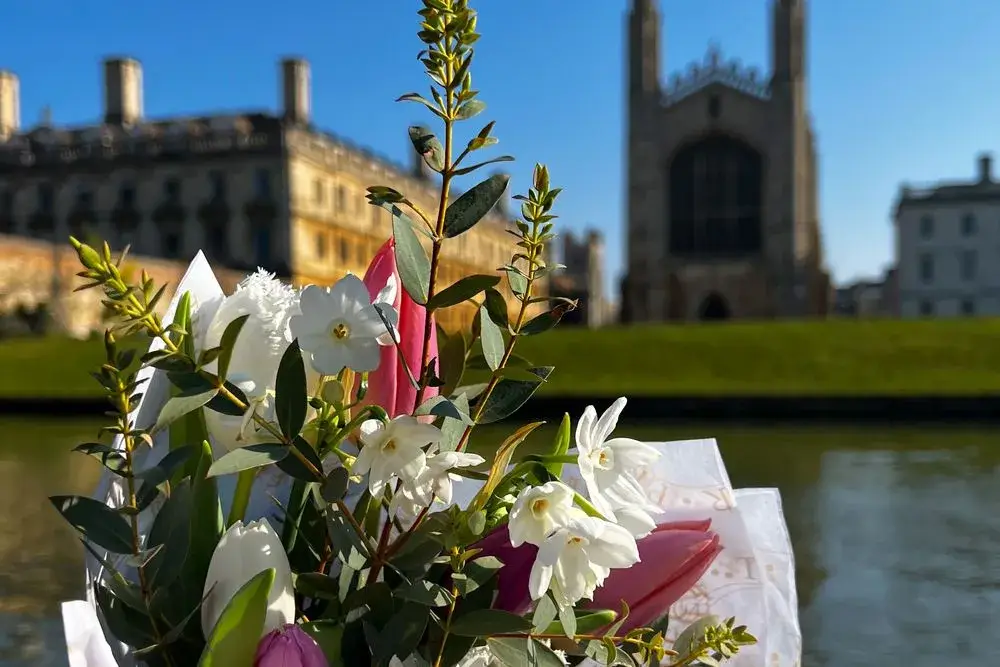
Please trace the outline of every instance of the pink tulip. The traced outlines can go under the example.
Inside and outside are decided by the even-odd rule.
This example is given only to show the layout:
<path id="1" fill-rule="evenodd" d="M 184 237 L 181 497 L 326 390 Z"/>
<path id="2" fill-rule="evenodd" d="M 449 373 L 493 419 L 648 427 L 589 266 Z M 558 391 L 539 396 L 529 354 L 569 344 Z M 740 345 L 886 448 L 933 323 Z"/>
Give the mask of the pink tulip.
<path id="1" fill-rule="evenodd" d="M 613 570 L 602 587 L 595 592 L 594 600 L 585 606 L 592 608 L 619 610 L 623 598 L 631 610 L 621 632 L 650 625 L 664 615 L 674 603 L 697 582 L 721 550 L 718 536 L 709 529 L 711 520 L 662 523 L 652 533 L 638 542 L 641 561 L 627 569 Z M 504 526 L 493 531 L 473 547 L 482 550 L 479 556 L 494 556 L 504 564 L 498 575 L 498 594 L 492 607 L 517 614 L 524 614 L 531 606 L 528 584 L 530 573 L 538 548 L 528 543 L 515 548 L 510 544 L 508 528 Z"/>
<path id="2" fill-rule="evenodd" d="M 694 586 L 722 550 L 718 535 L 709 530 L 710 521 L 663 524 L 657 527 L 653 533 L 638 542 L 640 562 L 627 569 L 613 570 L 602 587 L 595 592 L 593 602 L 587 605 L 592 608 L 618 610 L 623 599 L 628 605 L 630 612 L 620 631 L 625 632 L 641 627 L 648 627 L 664 616 L 672 605 Z"/>
<path id="3" fill-rule="evenodd" d="M 329 663 L 322 650 L 311 636 L 296 625 L 292 624 L 287 624 L 280 628 L 275 630 L 263 637 L 259 643 L 253 665 L 255 667 L 329 667 Z"/>
<path id="4" fill-rule="evenodd" d="M 404 357 L 413 377 L 419 380 L 422 358 L 426 312 L 425 307 L 415 303 L 403 287 L 397 268 L 394 239 L 390 237 L 375 255 L 367 270 L 363 280 L 369 291 L 370 297 L 374 300 L 389 281 L 390 276 L 394 276 L 397 288 L 393 306 L 399 315 L 398 328 L 400 338 L 398 351 L 394 345 L 382 347 L 379 367 L 369 375 L 369 387 L 363 404 L 374 404 L 383 407 L 391 418 L 403 414 L 412 414 L 417 392 L 410 381 L 403 363 Z M 436 359 L 438 355 L 436 327 L 432 321 L 428 359 Z M 428 387 L 424 394 L 424 400 L 438 394 L 438 388 Z"/>

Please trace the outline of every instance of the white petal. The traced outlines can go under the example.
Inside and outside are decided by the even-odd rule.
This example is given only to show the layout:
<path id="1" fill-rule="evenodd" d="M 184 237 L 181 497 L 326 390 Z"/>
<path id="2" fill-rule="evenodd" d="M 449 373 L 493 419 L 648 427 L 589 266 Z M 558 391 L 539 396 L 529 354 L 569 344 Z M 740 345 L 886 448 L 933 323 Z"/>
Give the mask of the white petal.
<path id="1" fill-rule="evenodd" d="M 652 533 L 656 526 L 655 520 L 645 511 L 639 507 L 634 506 L 628 507 L 616 508 L 615 513 L 618 524 L 630 532 L 634 538 L 638 540 Z"/>
<path id="2" fill-rule="evenodd" d="M 379 343 L 373 338 L 358 338 L 351 334 L 342 345 L 346 353 L 343 365 L 357 372 L 369 372 L 377 369 L 381 359 L 381 353 Z"/>
<path id="3" fill-rule="evenodd" d="M 352 475 L 363 475 L 371 470 L 378 451 L 378 446 L 367 445 L 362 447 L 351 468 Z"/>
<path id="4" fill-rule="evenodd" d="M 406 441 L 415 443 L 422 446 L 439 442 L 443 435 L 439 428 L 429 424 L 423 424 L 413 417 L 408 415 L 402 415 L 393 419 L 390 424 L 392 431 L 392 437 L 396 437 Z"/>
<path id="5" fill-rule="evenodd" d="M 349 321 L 352 337 L 365 338 L 375 338 L 384 334 L 388 333 L 385 323 L 379 315 L 381 311 L 391 322 L 394 318 L 397 322 L 399 317 L 388 314 L 396 312 L 390 307 L 381 303 L 377 306 L 365 305 L 350 315 Z"/>
<path id="6" fill-rule="evenodd" d="M 334 287 L 338 290 L 338 295 L 342 295 L 346 302 L 347 306 L 343 312 L 355 313 L 360 306 L 370 306 L 371 302 L 368 289 L 360 278 L 354 274 L 348 273 L 336 283 Z"/>
<path id="7" fill-rule="evenodd" d="M 590 559 L 594 564 L 610 568 L 627 568 L 639 561 L 639 556 L 636 541 L 630 532 L 621 526 L 607 522 L 601 522 L 601 526 L 597 532 L 596 539 L 591 541 L 587 548 Z"/>
<path id="8" fill-rule="evenodd" d="M 384 429 L 384 425 L 381 421 L 374 419 L 364 420 L 359 428 L 362 443 L 367 444 L 372 441 L 372 436 L 378 433 Z"/>
<path id="9" fill-rule="evenodd" d="M 375 302 L 386 304 L 395 307 L 397 303 L 397 299 L 400 295 L 398 284 L 395 274 L 391 273 L 388 278 L 386 285 L 377 294 Z"/>
<path id="10" fill-rule="evenodd" d="M 593 424 L 597 417 L 595 408 L 588 405 L 577 424 L 576 433 L 576 444 L 581 454 L 590 452 L 595 445 L 592 440 L 591 432 L 593 427 Z"/>
<path id="11" fill-rule="evenodd" d="M 616 461 L 621 461 L 621 465 L 631 469 L 651 464 L 660 459 L 662 455 L 658 449 L 646 443 L 629 438 L 613 438 L 605 441 L 604 446 L 612 450 Z"/>
<path id="12" fill-rule="evenodd" d="M 597 422 L 594 428 L 593 438 L 595 447 L 605 442 L 617 426 L 618 419 L 625 407 L 627 400 L 625 397 L 620 397 L 607 409 Z"/>
<path id="13" fill-rule="evenodd" d="M 332 303 L 328 289 L 323 288 L 315 285 L 308 285 L 301 290 L 299 298 L 300 311 L 304 317 L 308 314 L 330 314 Z"/>
<path id="14" fill-rule="evenodd" d="M 341 370 L 351 362 L 350 353 L 349 349 L 341 342 L 330 339 L 327 344 L 323 345 L 312 351 L 312 365 L 315 370 L 322 375 L 329 375 L 334 376 L 340 373 Z"/>
<path id="15" fill-rule="evenodd" d="M 536 557 L 529 575 L 529 591 L 530 595 L 533 600 L 538 600 L 542 598 L 548 590 L 551 584 L 553 572 L 553 567 L 544 564 Z"/>

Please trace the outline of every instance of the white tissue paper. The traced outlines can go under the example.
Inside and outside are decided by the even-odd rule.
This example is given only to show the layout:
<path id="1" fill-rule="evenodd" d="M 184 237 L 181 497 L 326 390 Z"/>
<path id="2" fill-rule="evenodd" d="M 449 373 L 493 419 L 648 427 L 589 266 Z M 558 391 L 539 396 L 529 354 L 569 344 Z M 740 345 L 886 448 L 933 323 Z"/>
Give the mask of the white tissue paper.
<path id="1" fill-rule="evenodd" d="M 733 615 L 759 639 L 759 645 L 745 648 L 728 664 L 737 667 L 799 667 L 801 656 L 801 635 L 798 622 L 793 556 L 777 489 L 733 490 L 714 439 L 652 444 L 664 452 L 659 461 L 642 475 L 640 480 L 655 503 L 665 510 L 659 522 L 711 518 L 713 530 L 719 534 L 723 550 L 695 587 L 672 607 L 669 640 L 691 622 L 710 613 L 724 619 Z M 70 667 L 131 667 L 136 664 L 127 646 L 108 638 L 93 598 L 93 582 L 106 577 L 101 563 L 88 554 L 86 564 L 87 600 L 64 602 L 62 610 Z M 163 321 L 171 321 L 181 294 L 191 292 L 196 332 L 205 330 L 224 294 L 205 257 L 199 252 L 178 285 Z M 291 481 L 273 465 L 257 480 L 248 510 L 248 518 L 265 517 L 280 522 L 280 514 L 269 496 L 286 499 Z M 141 373 L 150 380 L 134 417 L 139 426 L 150 426 L 169 395 L 167 380 L 161 371 L 146 369 Z M 125 497 L 121 478 L 105 472 L 93 497 L 117 507 Z M 137 460 L 140 469 L 158 460 L 170 449 L 164 433 Z M 466 503 L 476 493 L 478 485 L 465 479 L 455 488 L 455 502 Z M 235 475 L 218 479 L 225 512 L 234 487 Z M 572 466 L 565 467 L 564 480 L 582 490 L 584 485 Z M 159 505 L 155 503 L 140 518 L 141 531 L 147 530 Z M 121 557 L 110 556 L 110 561 L 121 568 Z M 154 340 L 149 349 L 162 348 L 162 341 Z"/>

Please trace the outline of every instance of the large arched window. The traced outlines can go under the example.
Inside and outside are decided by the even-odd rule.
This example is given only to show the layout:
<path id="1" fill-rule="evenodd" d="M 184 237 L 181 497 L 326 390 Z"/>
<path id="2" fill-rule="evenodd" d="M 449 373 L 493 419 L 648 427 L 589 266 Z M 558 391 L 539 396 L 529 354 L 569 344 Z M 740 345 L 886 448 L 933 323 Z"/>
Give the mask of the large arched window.
<path id="1" fill-rule="evenodd" d="M 672 160 L 668 174 L 670 196 L 668 241 L 670 254 L 682 256 L 723 257 L 745 256 L 760 252 L 762 243 L 762 210 L 763 176 L 762 158 L 756 150 L 742 141 L 728 136 L 712 135 L 683 147 Z"/>

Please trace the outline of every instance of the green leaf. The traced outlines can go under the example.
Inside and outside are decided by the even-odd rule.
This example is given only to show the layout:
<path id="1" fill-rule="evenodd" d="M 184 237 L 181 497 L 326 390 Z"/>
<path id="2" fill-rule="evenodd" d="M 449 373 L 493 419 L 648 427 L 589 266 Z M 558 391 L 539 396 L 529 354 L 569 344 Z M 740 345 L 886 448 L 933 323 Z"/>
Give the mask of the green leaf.
<path id="1" fill-rule="evenodd" d="M 132 530 L 125 517 L 106 505 L 92 498 L 81 496 L 52 496 L 50 500 L 66 521 L 93 543 L 115 554 L 129 554 L 133 553 Z"/>
<path id="2" fill-rule="evenodd" d="M 494 323 L 503 330 L 509 330 L 509 320 L 507 303 L 503 296 L 495 289 L 491 288 L 485 291 L 485 298 L 484 305 Z"/>
<path id="3" fill-rule="evenodd" d="M 305 369 L 298 341 L 294 340 L 283 354 L 277 371 L 275 389 L 275 410 L 278 422 L 283 434 L 290 439 L 295 438 L 299 433 L 304 423 L 307 410 L 307 394 Z"/>
<path id="4" fill-rule="evenodd" d="M 467 347 L 464 334 L 459 331 L 446 337 L 439 351 L 439 374 L 444 383 L 441 389 L 441 395 L 450 396 L 454 393 L 455 388 L 458 387 L 465 372 Z"/>
<path id="5" fill-rule="evenodd" d="M 190 544 L 193 497 L 189 481 L 185 480 L 172 489 L 171 495 L 160 509 L 155 518 L 146 542 L 146 548 L 162 547 L 152 559 L 146 569 L 153 588 L 161 588 L 172 584 L 181 573 L 188 554 Z"/>
<path id="6" fill-rule="evenodd" d="M 245 406 L 241 409 L 229 398 L 220 394 L 214 397 L 204 408 L 222 414 L 230 416 L 243 417 L 247 411 L 250 400 L 238 386 L 227 380 L 224 383 L 224 388 Z"/>
<path id="7" fill-rule="evenodd" d="M 347 469 L 341 466 L 333 469 L 327 476 L 325 481 L 322 486 L 321 491 L 322 498 L 326 501 L 331 503 L 343 499 L 347 492 L 349 485 L 349 473 Z"/>
<path id="8" fill-rule="evenodd" d="M 481 636 L 501 634 L 526 633 L 531 631 L 532 627 L 531 622 L 525 618 L 505 611 L 494 609 L 482 609 L 472 611 L 455 619 L 451 626 L 451 633 L 461 636 Z"/>
<path id="9" fill-rule="evenodd" d="M 268 602 L 268 597 L 275 578 L 275 569 L 269 568 L 256 575 L 240 588 L 227 605 L 211 633 L 198 664 L 199 667 L 252 667 L 258 643 L 262 635 Z"/>
<path id="10" fill-rule="evenodd" d="M 548 629 L 558 616 L 558 609 L 550 594 L 546 594 L 537 602 L 532 618 L 533 633 L 539 633 L 556 634 L 554 633 L 548 633 Z"/>
<path id="11" fill-rule="evenodd" d="M 452 600 L 452 596 L 444 587 L 424 579 L 418 579 L 409 586 L 401 588 L 396 590 L 395 596 L 401 599 L 415 602 L 428 607 L 442 607 L 448 605 Z"/>
<path id="12" fill-rule="evenodd" d="M 714 615 L 706 615 L 693 622 L 680 633 L 674 643 L 674 648 L 682 657 L 688 655 L 704 637 L 708 628 L 719 625 L 720 621 L 719 617 Z"/>
<path id="13" fill-rule="evenodd" d="M 564 416 L 556 433 L 550 453 L 553 456 L 563 456 L 568 453 L 571 443 L 572 438 L 571 429 L 571 422 L 569 414 L 564 412 Z M 554 477 L 560 478 L 564 463 L 548 463 L 544 466 Z"/>
<path id="14" fill-rule="evenodd" d="M 221 349 L 218 359 L 217 372 L 220 378 L 227 378 L 229 366 L 231 361 L 233 351 L 239 335 L 243 327 L 250 316 L 249 314 L 245 314 L 238 317 L 229 323 L 221 336 L 219 346 Z"/>
<path id="15" fill-rule="evenodd" d="M 492 637 L 487 639 L 487 645 L 495 658 L 507 667 L 523 667 L 528 664 L 534 667 L 564 667 L 562 660 L 548 647 L 534 638 L 522 637 Z"/>
<path id="16" fill-rule="evenodd" d="M 492 556 L 483 556 L 467 562 L 460 578 L 455 580 L 454 584 L 462 598 L 467 596 L 492 580 L 504 565 L 500 560 Z"/>
<path id="17" fill-rule="evenodd" d="M 481 425 L 497 422 L 514 414 L 535 392 L 542 383 L 547 380 L 554 368 L 549 366 L 530 368 L 526 370 L 539 379 L 537 381 L 515 380 L 506 378 L 501 380 L 491 393 L 477 423 Z"/>
<path id="18" fill-rule="evenodd" d="M 559 606 L 558 610 L 559 624 L 561 627 L 561 632 L 571 639 L 575 638 L 577 634 L 577 618 L 571 606 Z M 615 620 L 612 617 L 611 621 Z"/>
<path id="19" fill-rule="evenodd" d="M 427 304 L 430 278 L 430 262 L 424 249 L 416 235 L 411 220 L 393 214 L 393 233 L 396 245 L 396 259 L 401 281 L 405 289 L 415 303 L 423 305 Z"/>
<path id="20" fill-rule="evenodd" d="M 94 587 L 95 600 L 110 631 L 118 639 L 133 646 L 145 646 L 155 641 L 155 634 L 150 617 L 128 606 L 107 587 L 102 584 L 95 582 Z"/>
<path id="21" fill-rule="evenodd" d="M 519 297 L 524 295 L 528 287 L 527 277 L 518 269 L 512 266 L 507 266 L 502 268 L 506 273 L 512 293 Z"/>
<path id="22" fill-rule="evenodd" d="M 460 106 L 456 115 L 457 119 L 462 120 L 466 120 L 474 117 L 486 109 L 486 103 L 478 99 L 472 99 Z"/>
<path id="23" fill-rule="evenodd" d="M 511 162 L 515 160 L 514 156 L 503 155 L 462 168 L 455 170 L 455 175 L 465 175 L 488 165 L 505 162 Z"/>
<path id="24" fill-rule="evenodd" d="M 212 449 L 210 443 L 206 440 L 201 443 L 200 451 L 195 462 L 195 472 L 192 478 L 192 509 L 190 519 L 190 544 L 182 576 L 184 584 L 183 599 L 189 605 L 201 600 L 204 593 L 203 586 L 214 551 L 224 531 L 224 520 L 216 480 L 207 475 L 213 463 Z"/>
<path id="25" fill-rule="evenodd" d="M 427 307 L 431 309 L 445 308 L 460 304 L 474 297 L 480 293 L 498 284 L 500 280 L 499 275 L 474 274 L 460 279 L 445 289 L 435 294 L 428 302 Z"/>
<path id="26" fill-rule="evenodd" d="M 411 126 L 408 130 L 409 136 L 414 148 L 428 166 L 434 171 L 440 173 L 444 168 L 444 149 L 441 143 L 428 129 L 418 126 Z"/>
<path id="27" fill-rule="evenodd" d="M 334 578 L 318 572 L 304 572 L 296 575 L 294 585 L 296 591 L 307 597 L 316 599 L 333 600 L 339 599 L 339 588 L 338 581 Z"/>
<path id="28" fill-rule="evenodd" d="M 481 329 L 481 340 L 484 357 L 491 371 L 496 371 L 500 366 L 505 350 L 505 343 L 503 335 L 500 329 L 489 315 L 487 308 L 482 306 L 479 313 L 479 317 Z"/>
<path id="29" fill-rule="evenodd" d="M 564 304 L 558 304 L 550 310 L 540 314 L 530 320 L 522 326 L 518 333 L 522 335 L 535 335 L 546 332 L 556 326 L 567 312 L 574 309 Z"/>
<path id="30" fill-rule="evenodd" d="M 509 175 L 496 173 L 464 193 L 448 206 L 445 215 L 444 230 L 447 237 L 454 237 L 463 233 L 478 223 L 490 212 L 506 191 L 509 181 Z"/>
<path id="31" fill-rule="evenodd" d="M 218 389 L 214 388 L 207 390 L 183 391 L 177 395 L 170 398 L 161 410 L 153 430 L 154 432 L 162 430 L 181 417 L 208 404 L 218 393 Z"/>
<path id="32" fill-rule="evenodd" d="M 430 610 L 426 606 L 413 602 L 406 602 L 389 620 L 380 633 L 378 640 L 373 648 L 373 664 L 383 667 L 388 667 L 393 656 L 405 659 L 417 649 L 420 641 L 424 634 L 430 618 Z"/>
<path id="33" fill-rule="evenodd" d="M 230 451 L 212 464 L 208 472 L 208 477 L 216 477 L 222 475 L 230 474 L 279 462 L 290 454 L 290 448 L 285 445 L 276 443 L 250 445 Z"/>
<path id="34" fill-rule="evenodd" d="M 414 411 L 414 416 L 421 416 L 430 415 L 444 417 L 457 420 L 466 425 L 472 425 L 473 421 L 467 412 L 463 412 L 459 406 L 451 400 L 441 395 L 430 398 L 426 401 Z"/>
<path id="35" fill-rule="evenodd" d="M 314 639 L 325 655 L 330 665 L 343 664 L 341 660 L 342 656 L 341 647 L 344 630 L 343 624 L 333 621 L 322 620 L 299 624 L 300 628 Z"/>
<path id="36" fill-rule="evenodd" d="M 305 463 L 289 449 L 289 455 L 282 458 L 277 464 L 279 468 L 288 475 L 296 479 L 308 482 L 322 482 L 323 465 L 312 445 L 301 436 L 295 436 L 292 447 L 300 453 L 302 457 L 311 464 L 312 470 Z"/>
<path id="37" fill-rule="evenodd" d="M 86 454 L 100 461 L 107 469 L 116 474 L 120 475 L 124 475 L 126 468 L 126 458 L 122 452 L 109 445 L 102 443 L 83 443 L 74 448 L 73 451 Z"/>
<path id="38" fill-rule="evenodd" d="M 441 425 L 442 437 L 441 441 L 439 445 L 440 451 L 454 451 L 456 448 L 467 426 L 464 420 L 458 419 L 454 419 L 446 417 Z M 466 395 L 463 393 L 452 398 L 452 402 L 460 412 L 467 415 L 470 414 L 469 401 Z"/>

